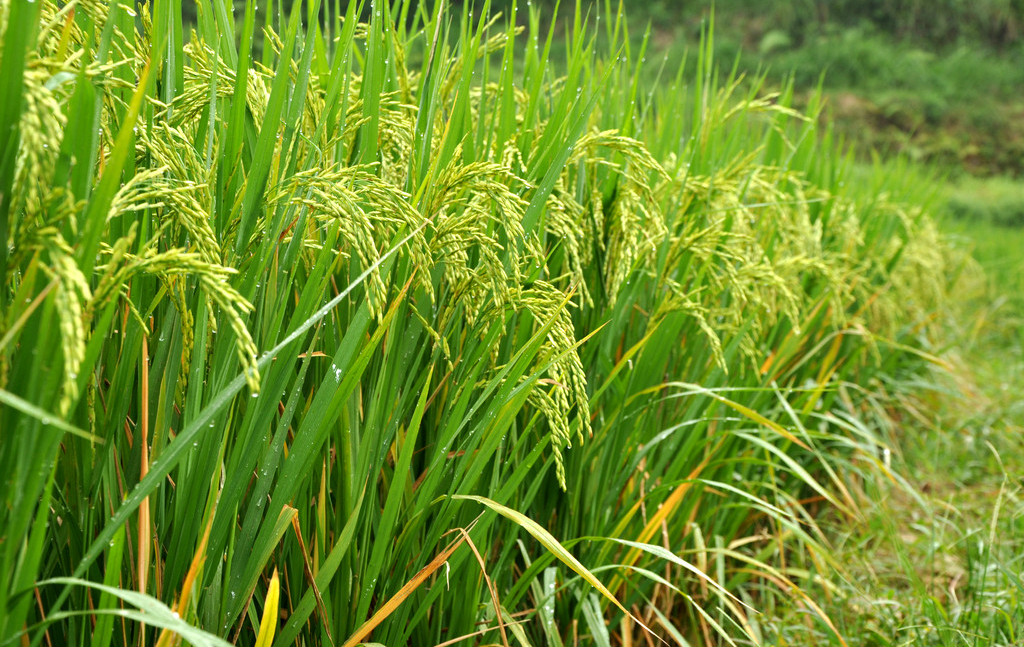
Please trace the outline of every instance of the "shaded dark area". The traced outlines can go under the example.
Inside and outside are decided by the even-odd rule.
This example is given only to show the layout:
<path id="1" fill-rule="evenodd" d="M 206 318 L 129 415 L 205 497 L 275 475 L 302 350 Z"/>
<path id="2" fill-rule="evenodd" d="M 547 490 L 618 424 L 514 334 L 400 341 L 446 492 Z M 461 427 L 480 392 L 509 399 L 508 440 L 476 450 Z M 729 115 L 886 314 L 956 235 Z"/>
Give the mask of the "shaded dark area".
<path id="1" fill-rule="evenodd" d="M 900 39 L 944 47 L 957 45 L 963 41 L 982 42 L 999 49 L 1020 43 L 1024 37 L 1024 0 L 784 0 L 769 2 L 761 0 L 725 0 L 696 2 L 685 0 L 652 0 L 648 2 L 625 2 L 624 7 L 633 19 L 650 19 L 659 28 L 666 28 L 691 21 L 709 13 L 713 4 L 723 22 L 742 21 L 745 29 L 783 30 L 798 41 L 821 32 L 830 26 L 849 27 L 868 26 Z M 534 5 L 553 10 L 557 0 L 531 0 Z M 505 10 L 512 5 L 511 0 L 493 0 L 492 7 Z M 606 4 L 601 0 L 589 0 L 583 5 Z M 562 9 L 574 3 L 561 1 Z"/>

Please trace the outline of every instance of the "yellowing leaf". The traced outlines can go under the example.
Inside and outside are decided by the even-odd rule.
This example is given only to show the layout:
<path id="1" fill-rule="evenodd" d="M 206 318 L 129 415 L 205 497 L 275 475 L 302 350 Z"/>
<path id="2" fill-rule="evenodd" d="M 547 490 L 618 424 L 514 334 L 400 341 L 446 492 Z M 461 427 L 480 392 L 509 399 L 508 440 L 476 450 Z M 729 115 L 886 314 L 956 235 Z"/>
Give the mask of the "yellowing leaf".
<path id="1" fill-rule="evenodd" d="M 277 622 L 279 595 L 279 581 L 277 569 L 275 567 L 267 593 L 258 635 L 255 643 L 256 647 L 271 647 L 277 626 Z"/>

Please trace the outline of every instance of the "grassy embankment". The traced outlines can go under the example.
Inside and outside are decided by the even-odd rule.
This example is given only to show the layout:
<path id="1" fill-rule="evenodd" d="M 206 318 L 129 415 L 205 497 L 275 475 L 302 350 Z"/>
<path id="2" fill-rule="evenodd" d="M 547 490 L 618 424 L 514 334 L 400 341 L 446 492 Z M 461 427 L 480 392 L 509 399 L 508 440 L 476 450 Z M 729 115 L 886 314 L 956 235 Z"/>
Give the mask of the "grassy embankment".
<path id="1" fill-rule="evenodd" d="M 606 50 L 594 51 L 590 29 L 573 20 L 562 74 L 548 64 L 549 35 L 533 12 L 523 35 L 514 27 L 375 3 L 369 25 L 331 21 L 327 34 L 303 30 L 305 5 L 286 17 L 271 9 L 260 63 L 250 59 L 256 21 L 247 11 L 238 34 L 229 3 L 201 3 L 198 36 L 181 33 L 180 2 L 160 0 L 138 20 L 120 2 L 55 4 L 6 3 L 0 17 L 0 132 L 8 133 L 0 160 L 0 307 L 0 417 L 4 504 L 0 509 L 0 644 L 170 644 L 177 634 L 214 644 L 412 643 L 613 644 L 644 639 L 638 621 L 672 642 L 771 641 L 775 607 L 806 611 L 789 629 L 844 634 L 820 603 L 830 596 L 844 563 L 816 521 L 828 511 L 851 523 L 869 519 L 863 491 L 884 474 L 886 438 L 875 432 L 900 402 L 888 385 L 924 374 L 943 329 L 935 324 L 955 269 L 922 205 L 927 188 L 911 174 L 855 173 L 828 133 L 789 108 L 789 94 L 767 99 L 714 74 L 709 42 L 692 73 L 669 71 L 649 95 L 631 81 L 642 54 L 619 48 L 628 35 L 619 16 L 604 16 Z"/>

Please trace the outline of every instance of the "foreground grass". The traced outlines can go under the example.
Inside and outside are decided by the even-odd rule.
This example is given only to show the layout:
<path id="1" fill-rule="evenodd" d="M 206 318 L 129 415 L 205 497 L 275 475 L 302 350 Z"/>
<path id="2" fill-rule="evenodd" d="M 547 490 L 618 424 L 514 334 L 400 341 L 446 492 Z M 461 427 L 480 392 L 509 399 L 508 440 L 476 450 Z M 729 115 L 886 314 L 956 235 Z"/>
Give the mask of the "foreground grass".
<path id="1" fill-rule="evenodd" d="M 1019 423 L 997 415 L 993 428 L 979 422 L 976 401 L 972 400 L 970 418 L 958 418 L 959 426 L 944 418 L 941 429 L 919 435 L 929 441 L 929 447 L 909 447 L 904 454 L 913 463 L 899 465 L 898 470 L 909 475 L 907 482 L 878 482 L 871 485 L 863 524 L 823 521 L 822 527 L 833 540 L 837 558 L 847 576 L 828 592 L 826 608 L 850 644 L 878 646 L 923 645 L 1007 646 L 1020 644 L 1024 627 L 1021 570 L 1021 518 L 1024 513 L 1024 499 L 1017 475 L 1022 467 Z M 812 626 L 790 606 L 775 618 L 775 644 L 839 644 L 835 637 Z"/>
<path id="2" fill-rule="evenodd" d="M 851 521 L 865 517 L 855 487 L 885 467 L 872 413 L 891 402 L 887 379 L 919 373 L 932 361 L 936 319 L 956 271 L 924 206 L 925 184 L 892 168 L 858 175 L 813 118 L 792 110 L 789 94 L 767 96 L 714 73 L 708 40 L 695 73 L 663 71 L 665 82 L 644 94 L 633 79 L 644 52 L 626 49 L 627 25 L 606 4 L 601 51 L 578 11 L 570 21 L 563 72 L 548 65 L 552 36 L 533 9 L 525 28 L 405 2 L 372 2 L 370 24 L 330 14 L 323 30 L 303 28 L 319 6 L 267 7 L 260 61 L 252 60 L 255 8 L 248 4 L 238 33 L 228 2 L 200 3 L 198 32 L 184 34 L 179 2 L 160 0 L 137 16 L 127 4 L 42 1 L 2 5 L 0 202 L 0 382 L 4 505 L 0 509 L 0 644 L 170 644 L 180 639 L 207 644 L 450 644 L 457 642 L 612 645 L 652 633 L 676 643 L 762 643 L 771 635 L 759 609 L 797 600 L 820 630 L 843 640 L 835 623 L 809 593 L 839 565 L 815 518 L 826 508 Z"/>

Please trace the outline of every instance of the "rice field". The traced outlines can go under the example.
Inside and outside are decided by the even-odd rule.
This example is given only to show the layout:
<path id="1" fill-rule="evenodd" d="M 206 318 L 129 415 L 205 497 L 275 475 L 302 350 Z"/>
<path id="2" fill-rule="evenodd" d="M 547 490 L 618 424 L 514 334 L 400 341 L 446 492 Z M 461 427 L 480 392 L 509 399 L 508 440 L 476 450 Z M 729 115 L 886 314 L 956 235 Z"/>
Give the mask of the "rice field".
<path id="1" fill-rule="evenodd" d="M 195 29 L 183 24 L 181 0 L 136 5 L 119 0 L 4 0 L 0 5 L 0 479 L 0 645 L 505 645 L 762 644 L 771 639 L 764 612 L 781 604 L 801 610 L 799 623 L 847 644 L 825 607 L 841 567 L 818 519 L 864 520 L 865 483 L 892 478 L 889 448 L 900 440 L 888 380 L 940 367 L 941 321 L 964 263 L 947 246 L 930 218 L 931 188 L 921 177 L 893 165 L 860 172 L 816 115 L 791 108 L 791 96 L 717 70 L 710 25 L 694 65 L 653 60 L 631 40 L 622 7 L 568 8 L 554 24 L 527 2 L 504 16 L 411 0 L 247 5 L 239 15 L 228 0 L 199 0 Z M 640 86 L 641 69 L 656 69 L 658 84 Z"/>

